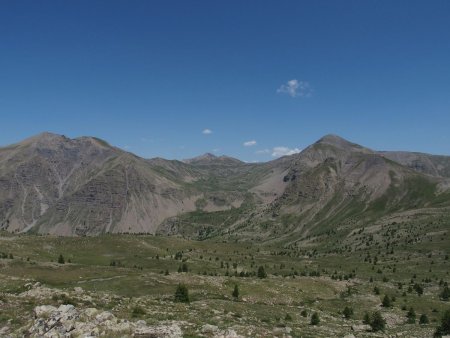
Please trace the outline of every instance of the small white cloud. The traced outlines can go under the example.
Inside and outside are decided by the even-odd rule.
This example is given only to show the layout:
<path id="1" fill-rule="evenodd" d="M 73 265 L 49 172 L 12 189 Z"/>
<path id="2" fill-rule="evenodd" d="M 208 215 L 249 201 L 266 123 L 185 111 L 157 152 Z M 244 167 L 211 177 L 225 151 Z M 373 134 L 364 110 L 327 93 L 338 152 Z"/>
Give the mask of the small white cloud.
<path id="1" fill-rule="evenodd" d="M 254 153 L 257 154 L 268 154 L 270 153 L 270 149 L 260 149 L 262 150 L 258 150 Z"/>
<path id="2" fill-rule="evenodd" d="M 201 132 L 206 135 L 212 134 L 213 133 L 211 129 L 205 128 L 207 129 L 205 129 Z"/>
<path id="3" fill-rule="evenodd" d="M 286 147 L 282 146 L 278 146 L 280 147 L 274 147 L 272 151 L 272 156 L 275 157 L 279 157 L 283 156 L 292 155 L 300 152 L 302 150 L 298 148 L 293 148 L 293 149 Z"/>
<path id="4" fill-rule="evenodd" d="M 220 150 L 220 148 L 216 148 L 212 150 L 214 153 L 218 153 Z"/>
<path id="5" fill-rule="evenodd" d="M 128 150 L 132 147 L 128 145 L 124 145 L 126 146 L 123 146 L 123 149 Z"/>
<path id="6" fill-rule="evenodd" d="M 277 89 L 277 93 L 287 94 L 294 98 L 297 97 L 310 97 L 312 94 L 312 88 L 308 82 L 304 81 L 298 81 L 297 79 L 294 79 L 287 81 L 287 83 L 282 85 Z"/>
<path id="7" fill-rule="evenodd" d="M 250 140 L 252 141 L 247 141 L 242 144 L 246 147 L 254 146 L 258 143 L 254 140 Z"/>

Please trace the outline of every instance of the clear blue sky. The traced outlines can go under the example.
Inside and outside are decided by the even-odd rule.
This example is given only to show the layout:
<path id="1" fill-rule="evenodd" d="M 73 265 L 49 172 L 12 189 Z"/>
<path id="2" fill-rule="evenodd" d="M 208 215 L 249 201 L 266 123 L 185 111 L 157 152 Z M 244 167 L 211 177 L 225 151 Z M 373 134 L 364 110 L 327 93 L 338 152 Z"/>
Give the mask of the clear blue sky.
<path id="1" fill-rule="evenodd" d="M 84 135 L 97 136 L 144 157 L 186 158 L 206 152 L 231 155 L 247 161 L 264 161 L 291 150 L 301 149 L 328 133 L 338 134 L 357 143 L 380 150 L 412 150 L 450 155 L 450 1 L 259 1 L 19 1 L 0 1 L 0 145 L 6 145 L 43 131 L 49 131 L 73 137 Z"/>

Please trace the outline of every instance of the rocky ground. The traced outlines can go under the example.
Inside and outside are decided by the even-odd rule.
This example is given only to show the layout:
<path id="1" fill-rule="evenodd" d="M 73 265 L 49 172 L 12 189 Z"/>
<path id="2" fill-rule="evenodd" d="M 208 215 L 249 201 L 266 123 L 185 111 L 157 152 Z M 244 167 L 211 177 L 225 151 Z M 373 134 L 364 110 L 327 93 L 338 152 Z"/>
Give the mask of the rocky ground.
<path id="1" fill-rule="evenodd" d="M 232 325 L 228 327 L 220 327 L 216 325 L 170 319 L 157 321 L 153 323 L 139 318 L 139 312 L 152 312 L 152 308 L 144 307 L 139 311 L 134 310 L 139 304 L 143 304 L 143 298 L 130 299 L 107 294 L 101 295 L 86 291 L 79 287 L 69 291 L 63 291 L 43 286 L 39 283 L 28 283 L 24 285 L 27 290 L 15 295 L 2 296 L 0 305 L 19 308 L 23 308 L 26 304 L 39 304 L 28 311 L 18 314 L 19 318 L 11 318 L 6 326 L 0 327 L 0 337 L 50 337 L 54 338 L 65 337 L 137 337 L 160 338 L 203 337 L 217 338 L 260 337 L 315 337 L 314 333 L 294 333 L 290 327 L 285 325 L 278 325 L 271 330 L 258 328 L 252 325 Z M 370 326 L 355 322 L 347 327 L 352 333 L 338 333 L 335 328 L 328 327 L 317 329 L 318 336 L 332 336 L 348 338 L 362 337 L 415 337 L 409 332 L 398 332 L 393 335 L 370 332 Z M 109 311 L 92 306 L 104 302 L 117 304 Z M 387 326 L 397 326 L 403 319 L 390 316 L 387 320 Z M 122 318 L 120 308 L 126 308 L 136 315 L 131 318 Z M 431 337 L 433 333 L 432 329 L 428 331 L 421 331 L 416 337 Z M 216 310 L 211 312 L 215 317 L 226 316 L 223 312 Z M 168 308 L 165 316 L 169 318 L 173 309 Z M 326 314 L 321 314 L 322 321 L 326 324 L 327 320 Z M 17 327 L 17 320 L 21 321 L 22 325 Z M 80 304 L 75 306 L 70 302 Z M 161 312 L 161 307 L 156 310 Z"/>
<path id="2" fill-rule="evenodd" d="M 115 337 L 180 338 L 185 336 L 183 328 L 190 328 L 191 332 L 193 324 L 188 322 L 172 320 L 162 321 L 157 325 L 149 325 L 143 320 L 130 320 L 118 317 L 111 312 L 102 310 L 92 307 L 75 306 L 71 304 L 62 304 L 58 306 L 52 305 L 37 305 L 30 314 L 22 314 L 22 319 L 25 319 L 26 324 L 19 328 L 13 328 L 13 319 L 10 320 L 10 324 L 0 328 L 0 337 L 47 337 L 51 338 L 68 337 Z M 16 304 L 32 299 L 43 304 L 48 300 L 62 299 L 68 301 L 73 300 L 91 303 L 94 299 L 91 294 L 78 287 L 70 292 L 61 292 L 60 290 L 44 287 L 39 283 L 28 283 L 24 286 L 29 289 L 7 301 L 4 295 L 0 304 L 4 304 L 11 300 Z M 214 325 L 206 324 L 196 329 L 196 336 L 203 337 L 226 338 L 236 338 L 241 337 L 233 328 L 220 329 Z M 118 303 L 125 302 L 121 298 Z"/>

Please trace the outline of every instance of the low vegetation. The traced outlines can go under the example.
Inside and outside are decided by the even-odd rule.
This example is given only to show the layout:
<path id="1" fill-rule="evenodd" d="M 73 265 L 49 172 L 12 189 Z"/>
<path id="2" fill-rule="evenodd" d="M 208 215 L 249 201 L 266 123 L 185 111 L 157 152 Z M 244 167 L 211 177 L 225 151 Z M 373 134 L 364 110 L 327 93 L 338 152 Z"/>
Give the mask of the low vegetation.
<path id="1" fill-rule="evenodd" d="M 216 326 L 221 330 L 233 329 L 240 335 L 249 337 L 284 336 L 282 335 L 325 337 L 352 333 L 360 337 L 369 336 L 375 332 L 391 335 L 408 332 L 417 336 L 428 337 L 448 334 L 450 304 L 447 299 L 449 272 L 448 250 L 450 243 L 448 233 L 437 228 L 445 226 L 447 221 L 441 216 L 425 227 L 417 224 L 417 220 L 409 220 L 409 226 L 402 224 L 383 226 L 375 233 L 367 228 L 348 235 L 352 240 L 352 246 L 344 239 L 340 241 L 340 247 L 330 248 L 322 246 L 326 236 L 307 239 L 315 245 L 300 247 L 289 244 L 258 244 L 229 242 L 219 238 L 202 241 L 196 241 L 173 237 L 138 235 L 105 235 L 97 237 L 62 237 L 2 234 L 0 238 L 0 300 L 1 304 L 0 328 L 7 327 L 10 333 L 25 329 L 32 322 L 34 306 L 69 304 L 80 310 L 91 308 L 112 312 L 117 318 L 124 318 L 134 322 L 142 320 L 152 326 L 166 321 L 179 323 L 186 336 L 203 336 L 202 329 L 205 324 Z M 374 243 L 368 246 L 359 246 L 372 236 Z M 334 241 L 336 234 L 332 234 L 325 241 Z M 50 292 L 51 296 L 39 297 L 44 292 Z M 418 235 L 427 228 L 430 233 Z M 409 241 L 412 232 L 416 240 Z M 73 290 L 82 288 L 82 294 Z"/>

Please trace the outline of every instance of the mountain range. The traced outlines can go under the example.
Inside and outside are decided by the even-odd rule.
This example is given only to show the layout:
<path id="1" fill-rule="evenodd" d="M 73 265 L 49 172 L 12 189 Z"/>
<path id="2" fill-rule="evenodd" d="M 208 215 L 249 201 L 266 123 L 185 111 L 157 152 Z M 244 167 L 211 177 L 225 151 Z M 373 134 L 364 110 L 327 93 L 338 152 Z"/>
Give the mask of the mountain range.
<path id="1" fill-rule="evenodd" d="M 145 159 L 110 145 L 105 141 L 92 137 L 69 138 L 51 133 L 43 133 L 16 144 L 0 148 L 0 228 L 13 233 L 25 232 L 71 236 L 97 235 L 107 233 L 142 233 L 179 235 L 200 239 L 216 236 L 238 240 L 285 240 L 290 241 L 332 231 L 337 228 L 352 228 L 412 215 L 416 213 L 445 211 L 450 205 L 450 157 L 408 152 L 375 151 L 348 141 L 336 135 L 326 135 L 299 153 L 263 163 L 246 163 L 231 157 L 208 154 L 181 161 L 158 158 Z"/>

